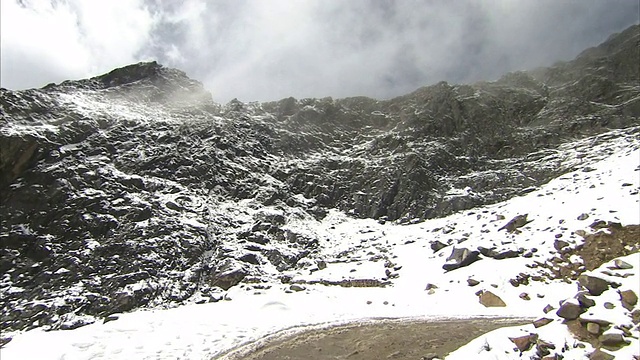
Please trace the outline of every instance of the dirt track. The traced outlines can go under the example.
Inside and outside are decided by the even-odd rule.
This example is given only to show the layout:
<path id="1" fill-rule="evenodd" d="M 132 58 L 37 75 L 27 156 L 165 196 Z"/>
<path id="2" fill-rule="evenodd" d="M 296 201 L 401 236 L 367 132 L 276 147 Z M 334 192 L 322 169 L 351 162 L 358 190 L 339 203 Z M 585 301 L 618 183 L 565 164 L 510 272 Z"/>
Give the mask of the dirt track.
<path id="1" fill-rule="evenodd" d="M 526 319 L 473 318 L 475 319 L 461 319 L 430 321 L 399 321 L 388 320 L 344 325 L 321 329 L 313 329 L 290 335 L 276 336 L 268 340 L 248 345 L 218 359 L 234 360 L 245 359 L 249 360 L 304 359 L 314 360 L 329 359 L 369 360 L 374 359 L 406 359 L 419 360 L 423 358 L 428 359 L 435 355 L 442 357 L 480 335 L 497 328 L 529 323 Z"/>

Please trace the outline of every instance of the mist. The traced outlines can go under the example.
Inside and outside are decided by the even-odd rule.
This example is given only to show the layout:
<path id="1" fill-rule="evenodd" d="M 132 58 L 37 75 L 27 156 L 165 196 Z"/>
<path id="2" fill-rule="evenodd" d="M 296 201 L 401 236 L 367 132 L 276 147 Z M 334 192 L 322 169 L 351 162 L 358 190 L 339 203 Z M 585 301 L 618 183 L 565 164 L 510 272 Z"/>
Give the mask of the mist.
<path id="1" fill-rule="evenodd" d="M 48 83 L 94 76 L 131 63 L 153 60 L 184 71 L 191 77 L 202 82 L 216 101 L 225 103 L 234 98 L 244 101 L 266 101 L 284 98 L 367 96 L 382 99 L 398 96 L 436 82 L 464 83 L 496 79 L 507 72 L 551 65 L 555 62 L 572 59 L 586 48 L 597 45 L 611 35 L 639 22 L 640 5 L 637 0 L 588 0 L 464 1 L 320 0 L 283 1 L 237 0 L 217 1 L 195 0 L 186 1 L 132 0 L 101 2 L 73 0 L 51 2 L 3 0 L 1 4 L 1 86 L 15 90 L 42 86 Z"/>

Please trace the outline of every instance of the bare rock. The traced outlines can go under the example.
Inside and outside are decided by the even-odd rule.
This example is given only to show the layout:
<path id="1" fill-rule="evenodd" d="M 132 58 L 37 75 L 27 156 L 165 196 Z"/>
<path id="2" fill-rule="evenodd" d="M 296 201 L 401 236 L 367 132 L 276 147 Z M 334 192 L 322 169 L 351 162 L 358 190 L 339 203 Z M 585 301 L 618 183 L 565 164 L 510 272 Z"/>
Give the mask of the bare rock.
<path id="1" fill-rule="evenodd" d="M 489 291 L 483 291 L 479 296 L 479 302 L 486 307 L 506 307 L 506 303 L 498 296 Z"/>
<path id="2" fill-rule="evenodd" d="M 594 306 L 596 304 L 594 300 L 588 297 L 587 296 L 587 292 L 583 291 L 582 291 L 577 294 L 575 298 L 577 299 L 582 308 L 588 308 Z"/>
<path id="3" fill-rule="evenodd" d="M 468 286 L 472 287 L 478 285 L 480 282 L 474 279 L 470 278 L 468 279 L 467 280 Z"/>
<path id="4" fill-rule="evenodd" d="M 292 284 L 289 288 L 290 290 L 295 291 L 297 292 L 306 290 L 307 289 L 303 286 L 298 284 Z"/>
<path id="5" fill-rule="evenodd" d="M 596 323 L 592 322 L 588 322 L 586 327 L 587 331 L 592 334 L 596 335 L 600 333 L 600 325 Z"/>
<path id="6" fill-rule="evenodd" d="M 576 319 L 585 311 L 580 305 L 568 300 L 564 302 L 560 307 L 556 313 L 556 315 L 567 320 L 571 320 Z"/>
<path id="7" fill-rule="evenodd" d="M 591 295 L 598 296 L 600 295 L 609 288 L 609 283 L 605 280 L 596 277 L 582 274 L 578 278 L 578 282 L 584 287 L 588 290 Z"/>
<path id="8" fill-rule="evenodd" d="M 530 222 L 527 219 L 528 214 L 523 214 L 525 215 L 518 215 L 513 218 L 502 227 L 497 231 L 499 231 L 503 230 L 503 229 L 510 233 L 514 232 L 514 231 Z"/>
<path id="9" fill-rule="evenodd" d="M 534 345 L 538 338 L 538 334 L 530 334 L 528 335 L 522 336 L 514 338 L 509 338 L 511 342 L 513 342 L 516 346 L 516 347 L 521 353 L 529 350 Z"/>
<path id="10" fill-rule="evenodd" d="M 615 259 L 617 260 L 614 260 L 614 265 L 615 269 L 627 270 L 633 268 L 633 265 L 619 259 Z"/>
<path id="11" fill-rule="evenodd" d="M 554 320 L 547 318 L 543 317 L 534 321 L 533 322 L 534 327 L 537 328 L 544 326 L 552 322 Z"/>
<path id="12" fill-rule="evenodd" d="M 604 334 L 599 337 L 600 342 L 603 346 L 616 347 L 628 345 L 629 341 L 625 339 L 623 335 L 618 333 L 607 333 L 609 334 Z"/>
<path id="13" fill-rule="evenodd" d="M 430 243 L 432 244 L 430 245 L 431 249 L 435 252 L 437 252 L 443 248 L 447 246 L 447 245 L 437 240 Z"/>
<path id="14" fill-rule="evenodd" d="M 557 251 L 561 251 L 561 250 L 569 245 L 569 243 L 565 241 L 561 240 L 555 240 L 554 243 L 554 247 Z"/>
<path id="15" fill-rule="evenodd" d="M 583 213 L 577 217 L 577 220 L 581 220 L 579 221 L 585 220 L 589 218 L 589 214 L 585 213 Z"/>
<path id="16" fill-rule="evenodd" d="M 592 360 L 614 360 L 615 356 L 597 348 L 594 352 L 589 355 L 589 359 Z"/>
<path id="17" fill-rule="evenodd" d="M 451 254 L 447 259 L 444 265 L 442 266 L 444 270 L 451 271 L 471 264 L 479 259 L 479 251 L 472 251 L 466 248 L 456 248 L 454 247 Z"/>
<path id="18" fill-rule="evenodd" d="M 632 290 L 624 290 L 626 291 L 621 291 L 619 292 L 620 296 L 620 299 L 622 304 L 625 309 L 630 310 L 638 303 L 638 297 L 634 291 Z"/>

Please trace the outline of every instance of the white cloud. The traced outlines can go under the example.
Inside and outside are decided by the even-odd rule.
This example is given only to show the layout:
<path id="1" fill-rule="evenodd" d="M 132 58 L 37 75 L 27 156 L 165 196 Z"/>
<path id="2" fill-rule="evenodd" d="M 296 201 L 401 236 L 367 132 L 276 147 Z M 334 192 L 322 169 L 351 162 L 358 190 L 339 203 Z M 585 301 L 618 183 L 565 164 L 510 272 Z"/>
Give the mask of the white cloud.
<path id="1" fill-rule="evenodd" d="M 91 76 L 139 60 L 137 54 L 147 41 L 154 22 L 152 15 L 146 11 L 142 1 L 121 0 L 117 1 L 20 1 L 2 1 L 1 36 L 1 78 L 3 87 L 15 88 L 38 87 L 50 82 Z"/>
<path id="2" fill-rule="evenodd" d="M 26 8 L 19 7 L 16 1 L 2 0 L 2 85 L 15 88 L 38 86 L 51 81 L 95 75 L 125 64 L 153 58 L 166 65 L 180 68 L 196 79 L 204 82 L 217 101 L 225 102 L 235 97 L 245 101 L 279 99 L 285 97 L 338 97 L 362 95 L 384 98 L 399 95 L 438 81 L 465 82 L 496 78 L 505 72 L 551 64 L 558 60 L 569 60 L 585 48 L 605 40 L 612 33 L 638 22 L 638 0 L 567 0 L 485 1 L 463 0 L 452 1 L 390 0 L 217 0 L 118 0 L 105 1 L 77 0 L 55 1 L 55 6 L 35 1 Z"/>

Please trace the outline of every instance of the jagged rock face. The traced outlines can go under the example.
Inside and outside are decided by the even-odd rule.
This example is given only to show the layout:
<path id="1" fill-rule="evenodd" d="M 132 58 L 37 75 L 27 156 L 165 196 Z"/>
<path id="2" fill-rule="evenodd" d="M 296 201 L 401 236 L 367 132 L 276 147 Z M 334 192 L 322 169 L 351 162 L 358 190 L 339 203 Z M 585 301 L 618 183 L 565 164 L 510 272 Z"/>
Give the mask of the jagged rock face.
<path id="1" fill-rule="evenodd" d="M 557 165 L 565 154 L 556 150 L 565 140 L 596 134 L 612 127 L 621 128 L 638 125 L 640 91 L 638 84 L 638 29 L 637 25 L 570 62 L 532 71 L 509 74 L 497 81 L 465 85 L 436 84 L 394 99 L 381 101 L 366 98 L 282 100 L 277 102 L 215 104 L 199 82 L 190 79 L 182 72 L 151 63 L 134 64 L 91 79 L 47 85 L 43 88 L 16 92 L 0 88 L 0 268 L 2 272 L 2 329 L 22 329 L 37 326 L 61 327 L 65 313 L 103 316 L 140 307 L 184 301 L 199 292 L 217 300 L 219 292 L 249 278 L 260 276 L 260 266 L 267 264 L 283 272 L 314 252 L 318 240 L 285 228 L 279 216 L 321 216 L 334 207 L 358 216 L 404 221 L 436 217 L 515 196 L 569 169 Z M 225 202 L 246 199 L 278 209 L 280 215 L 264 214 L 252 218 L 226 209 Z M 229 249 L 228 243 L 243 243 L 244 253 Z"/>

